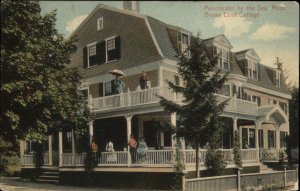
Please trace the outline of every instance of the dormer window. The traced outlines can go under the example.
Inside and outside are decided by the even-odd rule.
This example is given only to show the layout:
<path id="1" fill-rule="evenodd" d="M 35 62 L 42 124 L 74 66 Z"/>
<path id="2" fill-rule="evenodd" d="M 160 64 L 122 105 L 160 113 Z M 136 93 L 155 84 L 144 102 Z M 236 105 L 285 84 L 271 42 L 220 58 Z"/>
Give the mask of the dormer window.
<path id="1" fill-rule="evenodd" d="M 281 72 L 278 70 L 276 70 L 275 73 L 275 86 L 280 87 L 281 85 L 281 77 L 280 79 L 281 75 Z"/>
<path id="2" fill-rule="evenodd" d="M 190 44 L 190 36 L 188 34 L 178 31 L 177 37 L 178 45 L 177 43 L 179 53 L 183 53 L 186 57 L 190 57 L 190 52 L 191 51 L 187 50 Z"/>
<path id="3" fill-rule="evenodd" d="M 217 48 L 219 47 L 214 47 L 214 53 L 215 57 L 217 54 L 218 58 L 218 67 L 222 69 L 229 70 L 230 70 L 229 57 L 229 51 L 225 49 Z"/>
<path id="4" fill-rule="evenodd" d="M 247 77 L 253 79 L 258 80 L 258 64 L 252 61 L 248 60 L 247 61 L 245 67 L 245 72 Z"/>

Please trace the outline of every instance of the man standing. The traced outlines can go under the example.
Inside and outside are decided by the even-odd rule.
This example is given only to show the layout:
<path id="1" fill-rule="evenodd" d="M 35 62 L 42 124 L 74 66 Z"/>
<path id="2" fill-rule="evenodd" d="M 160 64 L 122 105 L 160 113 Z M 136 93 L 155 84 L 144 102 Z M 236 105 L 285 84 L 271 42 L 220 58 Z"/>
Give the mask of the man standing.
<path id="1" fill-rule="evenodd" d="M 135 139 L 133 134 L 131 134 L 130 137 L 128 144 L 129 146 L 129 150 L 131 155 L 132 163 L 135 163 L 136 161 L 136 157 L 137 141 Z"/>
<path id="2" fill-rule="evenodd" d="M 151 87 L 148 87 L 147 83 L 149 80 L 147 76 L 146 77 L 146 73 L 147 72 L 143 71 L 142 76 L 140 78 L 140 87 L 143 91 L 143 89 L 147 89 Z"/>

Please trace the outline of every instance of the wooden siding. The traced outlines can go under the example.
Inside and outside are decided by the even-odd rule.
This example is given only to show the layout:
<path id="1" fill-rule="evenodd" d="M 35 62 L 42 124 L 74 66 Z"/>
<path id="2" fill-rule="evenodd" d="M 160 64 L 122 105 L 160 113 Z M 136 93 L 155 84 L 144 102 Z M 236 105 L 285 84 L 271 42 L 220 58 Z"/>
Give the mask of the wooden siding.
<path id="1" fill-rule="evenodd" d="M 167 84 L 167 80 L 173 83 L 175 83 L 175 81 L 174 76 L 176 76 L 174 75 L 179 76 L 179 74 L 175 72 L 167 71 L 169 70 L 163 70 L 162 75 L 163 73 L 163 84 L 165 85 Z M 179 79 L 179 83 L 182 83 L 182 79 L 180 77 Z"/>
<path id="2" fill-rule="evenodd" d="M 157 50 L 144 19 L 125 14 L 119 13 L 102 8 L 97 11 L 83 27 L 77 32 L 76 36 L 78 40 L 78 47 L 77 52 L 72 55 L 71 60 L 71 66 L 79 67 L 82 73 L 85 78 L 100 75 L 106 73 L 110 70 L 117 68 L 122 69 L 128 68 L 162 59 Z M 107 37 L 120 36 L 121 40 L 121 59 L 86 69 L 83 69 L 83 48 L 90 43 L 104 41 Z M 104 29 L 100 31 L 97 31 L 97 19 L 102 16 L 104 20 Z"/>

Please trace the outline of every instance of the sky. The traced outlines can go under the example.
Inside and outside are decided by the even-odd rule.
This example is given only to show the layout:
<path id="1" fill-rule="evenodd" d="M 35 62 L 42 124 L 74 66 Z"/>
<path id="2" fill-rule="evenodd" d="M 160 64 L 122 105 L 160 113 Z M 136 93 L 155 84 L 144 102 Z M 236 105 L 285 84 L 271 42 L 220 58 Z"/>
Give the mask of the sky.
<path id="1" fill-rule="evenodd" d="M 178 26 L 186 29 L 192 32 L 196 35 L 198 30 L 201 34 L 201 38 L 205 39 L 222 34 L 226 36 L 233 46 L 232 52 L 253 48 L 261 59 L 260 63 L 271 67 L 275 67 L 276 56 L 283 63 L 289 74 L 288 82 L 294 83 L 299 87 L 299 4 L 295 1 L 239 1 L 172 1 L 140 1 L 140 13 L 151 16 L 166 23 Z M 68 37 L 76 28 L 95 8 L 99 4 L 103 4 L 122 9 L 123 5 L 123 1 L 40 1 L 43 15 L 57 9 L 57 18 L 56 27 L 58 31 Z"/>

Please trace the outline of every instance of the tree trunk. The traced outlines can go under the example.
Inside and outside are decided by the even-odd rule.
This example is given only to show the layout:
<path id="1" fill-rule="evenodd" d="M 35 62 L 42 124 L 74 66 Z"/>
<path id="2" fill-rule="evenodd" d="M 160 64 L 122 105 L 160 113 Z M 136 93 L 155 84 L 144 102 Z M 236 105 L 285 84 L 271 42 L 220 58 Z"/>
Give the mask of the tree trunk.
<path id="1" fill-rule="evenodd" d="M 199 164 L 199 141 L 197 137 L 196 140 L 196 174 L 198 179 L 200 177 Z"/>

